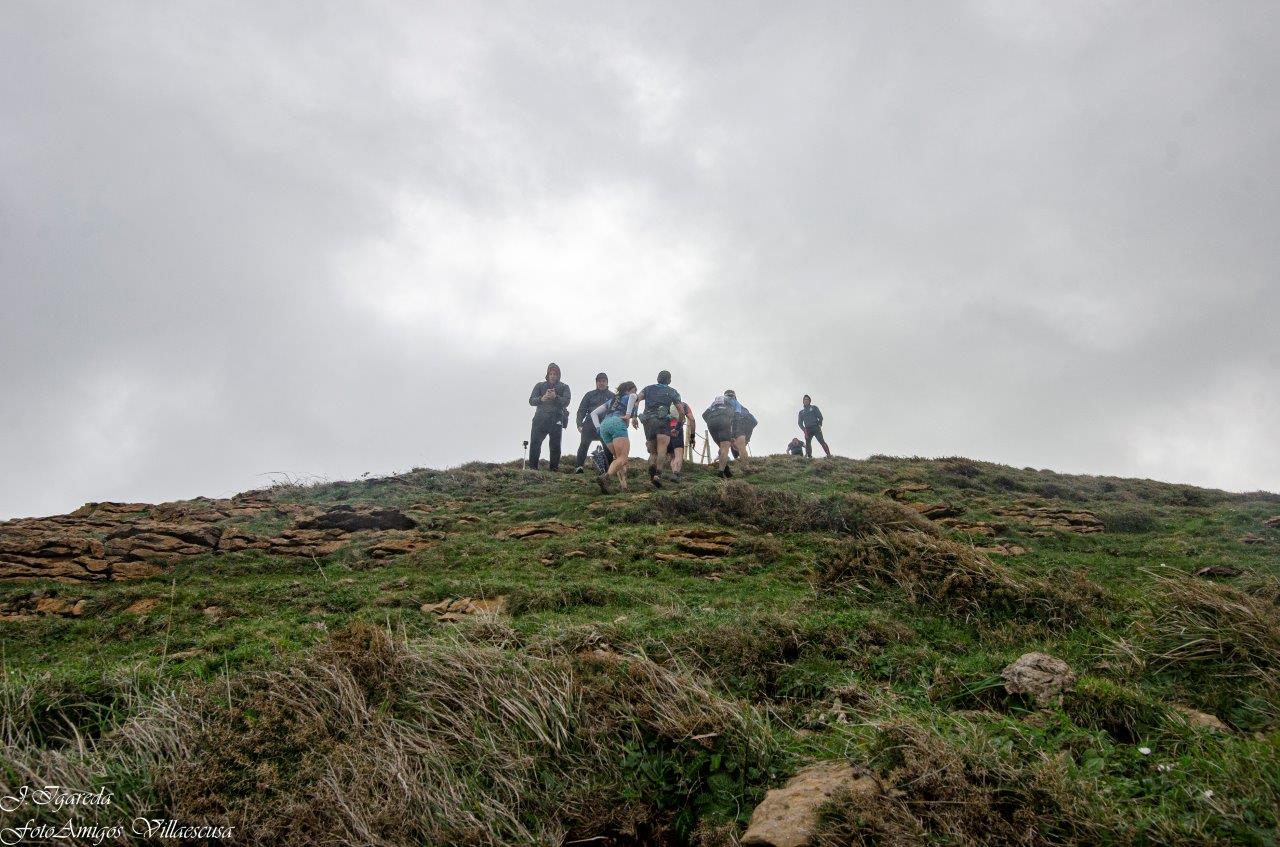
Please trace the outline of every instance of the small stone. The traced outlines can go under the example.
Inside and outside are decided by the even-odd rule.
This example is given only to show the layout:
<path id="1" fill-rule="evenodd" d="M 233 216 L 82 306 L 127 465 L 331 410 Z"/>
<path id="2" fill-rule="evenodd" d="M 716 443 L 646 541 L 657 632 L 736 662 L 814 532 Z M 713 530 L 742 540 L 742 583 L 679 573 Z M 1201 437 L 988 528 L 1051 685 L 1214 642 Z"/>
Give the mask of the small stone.
<path id="1" fill-rule="evenodd" d="M 1007 692 L 1011 694 L 1030 694 L 1040 707 L 1050 707 L 1060 704 L 1063 693 L 1071 690 L 1077 678 L 1065 661 L 1039 652 L 1032 652 L 1023 655 L 1004 669 L 1001 674 Z"/>
<path id="2" fill-rule="evenodd" d="M 1203 712 L 1181 704 L 1171 704 L 1169 708 L 1172 715 L 1190 727 L 1196 729 L 1202 729 L 1215 732 L 1229 732 L 1230 728 L 1219 718 L 1211 714 Z"/>

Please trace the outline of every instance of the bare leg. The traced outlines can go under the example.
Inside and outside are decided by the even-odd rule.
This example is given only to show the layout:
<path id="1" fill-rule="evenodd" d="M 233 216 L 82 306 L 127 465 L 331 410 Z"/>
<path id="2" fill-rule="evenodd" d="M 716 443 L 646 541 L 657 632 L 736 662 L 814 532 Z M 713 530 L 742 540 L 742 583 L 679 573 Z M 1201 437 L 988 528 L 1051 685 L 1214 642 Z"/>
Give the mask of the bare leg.
<path id="1" fill-rule="evenodd" d="M 625 436 L 621 436 L 613 441 L 610 446 L 614 458 L 606 473 L 614 475 L 618 478 L 621 491 L 627 490 L 626 470 L 629 457 L 629 449 L 630 445 L 629 438 Z"/>
<path id="2" fill-rule="evenodd" d="M 721 473 L 727 468 L 729 459 L 729 450 L 731 445 L 731 441 L 721 441 L 718 446 L 719 451 L 718 460 L 718 465 Z"/>
<path id="3" fill-rule="evenodd" d="M 667 448 L 670 442 L 670 436 L 660 434 L 656 436 L 656 456 L 651 452 L 650 465 L 656 467 L 660 472 L 662 461 L 666 456 Z"/>
<path id="4" fill-rule="evenodd" d="M 741 468 L 746 469 L 746 461 L 748 457 L 746 436 L 739 436 L 734 439 L 733 446 L 738 451 L 739 457 L 738 461 Z"/>

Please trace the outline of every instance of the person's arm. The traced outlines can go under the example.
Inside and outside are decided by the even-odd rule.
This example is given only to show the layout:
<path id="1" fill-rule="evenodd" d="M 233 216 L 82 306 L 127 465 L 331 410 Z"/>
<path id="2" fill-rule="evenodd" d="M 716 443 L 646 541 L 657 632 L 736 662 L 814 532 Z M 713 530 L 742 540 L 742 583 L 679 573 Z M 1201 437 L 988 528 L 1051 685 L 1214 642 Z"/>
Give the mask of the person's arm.
<path id="1" fill-rule="evenodd" d="M 817 426 L 821 427 L 823 423 L 823 417 L 820 409 L 815 406 L 815 411 L 817 415 Z"/>
<path id="2" fill-rule="evenodd" d="M 555 402 L 559 405 L 562 410 L 567 410 L 571 401 L 571 391 L 568 385 L 563 383 L 557 383 L 557 395 Z M 563 396 L 558 389 L 563 387 Z"/>
<path id="3" fill-rule="evenodd" d="M 603 415 L 608 406 L 608 402 L 607 402 L 601 404 L 589 414 L 595 428 L 598 430 L 602 422 Z"/>
<path id="4" fill-rule="evenodd" d="M 589 397 L 589 395 L 582 398 L 576 411 L 574 417 L 575 424 L 579 430 L 582 428 L 587 412 L 587 404 Z"/>
<path id="5" fill-rule="evenodd" d="M 634 414 L 637 401 L 637 394 L 629 394 L 623 417 L 624 421 L 629 421 L 632 425 L 634 429 L 638 424 Z"/>
<path id="6" fill-rule="evenodd" d="M 805 429 L 803 418 L 804 410 L 802 409 L 798 412 L 797 419 L 797 427 L 803 430 Z"/>
<path id="7" fill-rule="evenodd" d="M 534 406 L 539 406 L 542 401 L 542 396 L 545 392 L 544 383 L 540 382 L 535 385 L 531 393 L 529 401 L 529 405 Z"/>

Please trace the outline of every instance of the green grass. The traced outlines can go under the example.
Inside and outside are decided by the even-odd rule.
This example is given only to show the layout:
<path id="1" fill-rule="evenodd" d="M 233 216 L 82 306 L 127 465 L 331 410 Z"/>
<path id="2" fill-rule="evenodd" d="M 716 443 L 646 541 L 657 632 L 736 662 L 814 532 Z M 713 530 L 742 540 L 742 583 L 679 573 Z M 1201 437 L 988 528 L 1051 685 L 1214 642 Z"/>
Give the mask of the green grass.
<path id="1" fill-rule="evenodd" d="M 851 757 L 901 789 L 893 803 L 868 810 L 851 801 L 830 810 L 827 843 L 918 843 L 1047 843 L 1277 843 L 1280 800 L 1280 646 L 1266 620 L 1280 619 L 1280 532 L 1261 523 L 1280 511 L 1277 494 L 1233 494 L 1141 480 L 1063 475 L 958 459 L 876 458 L 863 461 L 768 458 L 731 486 L 694 467 L 682 487 L 649 493 L 634 472 L 632 494 L 601 498 L 590 478 L 479 464 L 364 481 L 270 488 L 262 494 L 278 503 L 425 506 L 421 525 L 448 533 L 437 546 L 394 560 L 368 560 L 360 543 L 320 560 L 291 560 L 255 552 L 195 557 L 150 580 L 76 586 L 26 583 L 0 586 L 0 603 L 39 589 L 87 599 L 83 617 L 0 622 L 5 678 L 3 786 L 7 789 L 41 766 L 65 775 L 71 764 L 53 755 L 77 736 L 104 740 L 86 756 L 132 792 L 136 807 L 232 814 L 218 785 L 204 785 L 203 807 L 158 776 L 165 769 L 114 748 L 115 728 L 154 711 L 165 697 L 188 696 L 209 722 L 243 720 L 232 693 L 267 674 L 310 668 L 355 621 L 392 635 L 395 649 L 430 657 L 477 649 L 540 692 L 545 660 L 578 692 L 563 703 L 609 725 L 609 734 L 573 734 L 573 752 L 545 750 L 543 741 L 480 724 L 536 763 L 509 790 L 526 793 L 526 818 L 480 817 L 492 844 L 630 832 L 685 843 L 732 843 L 761 794 L 810 758 Z M 703 686 L 716 697 L 716 722 L 744 715 L 740 739 L 722 747 L 656 729 L 642 697 L 578 658 L 602 648 L 673 670 L 661 684 Z M 1024 557 L 986 556 L 879 495 L 904 481 L 931 485 L 911 500 L 960 504 L 966 517 L 1006 524 L 1001 539 L 1029 548 Z M 1042 710 L 998 685 L 1000 669 L 1031 649 L 1062 657 L 1081 677 L 1060 708 Z M 1041 536 L 992 510 L 1021 501 L 1096 512 L 1106 532 Z M 739 536 L 732 553 L 719 559 L 666 561 L 670 529 L 727 529 Z M 501 621 L 444 625 L 418 607 L 442 598 L 507 596 Z M 402 723 L 427 720 L 399 699 L 444 690 L 428 670 L 403 657 L 419 682 L 367 697 Z M 1230 734 L 1197 733 L 1166 717 L 1172 702 L 1211 712 L 1231 724 Z M 498 540 L 501 528 L 553 519 L 578 527 L 571 535 L 534 541 Z M 472 781 L 464 803 L 480 804 L 494 776 L 452 763 L 451 778 Z M 274 790 L 305 790 L 319 763 L 302 756 Z M 1245 570 L 1235 590 L 1189 574 L 1214 563 Z M 584 797 L 591 788 L 627 810 L 612 818 L 588 802 L 556 806 L 553 795 Z M 222 780 L 261 765 L 247 749 L 216 764 Z M 443 818 L 403 832 L 383 822 L 391 840 L 459 830 Z M 272 516 L 237 523 L 256 534 L 279 533 L 291 522 Z M 347 748 L 332 726 L 320 734 L 334 750 Z M 125 610 L 146 597 L 159 601 L 146 615 Z M 1246 531 L 1265 536 L 1264 545 L 1239 544 Z M 659 680 L 647 664 L 627 679 Z M 237 819 L 252 827 L 253 811 L 236 806 Z M 943 576 L 975 566 L 969 582 Z M 613 710 L 603 691 L 631 704 Z"/>

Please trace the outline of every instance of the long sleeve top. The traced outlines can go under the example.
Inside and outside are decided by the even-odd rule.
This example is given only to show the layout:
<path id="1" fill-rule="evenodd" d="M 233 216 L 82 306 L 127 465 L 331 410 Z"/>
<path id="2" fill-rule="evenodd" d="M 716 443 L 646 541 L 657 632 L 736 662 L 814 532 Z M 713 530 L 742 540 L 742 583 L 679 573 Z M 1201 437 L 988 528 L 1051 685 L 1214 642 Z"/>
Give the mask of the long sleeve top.
<path id="1" fill-rule="evenodd" d="M 605 418 L 611 407 L 615 406 L 615 401 L 609 401 L 600 405 L 592 411 L 590 416 L 594 426 L 598 429 Z M 626 396 L 625 406 L 621 409 L 621 416 L 633 416 L 636 404 L 636 394 L 630 394 Z"/>

